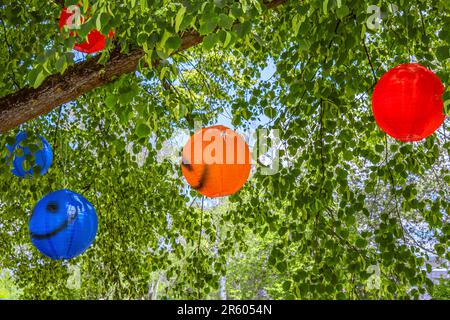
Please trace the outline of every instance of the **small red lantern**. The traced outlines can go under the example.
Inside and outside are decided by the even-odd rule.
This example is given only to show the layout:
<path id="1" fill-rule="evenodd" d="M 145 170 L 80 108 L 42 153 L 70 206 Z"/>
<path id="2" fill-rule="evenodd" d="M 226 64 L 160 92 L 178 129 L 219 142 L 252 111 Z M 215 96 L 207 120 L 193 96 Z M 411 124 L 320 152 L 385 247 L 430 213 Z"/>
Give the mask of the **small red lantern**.
<path id="1" fill-rule="evenodd" d="M 380 128 L 389 135 L 401 141 L 406 142 L 419 141 L 429 136 L 439 128 L 445 119 L 443 111 L 443 99 L 444 87 L 440 79 L 431 71 L 422 65 L 415 63 L 408 63 L 399 65 L 388 71 L 378 82 L 374 90 L 372 98 L 372 110 L 376 121 Z"/>
<path id="2" fill-rule="evenodd" d="M 244 139 L 229 128 L 219 125 L 202 129 L 197 132 L 191 137 L 183 148 L 181 169 L 188 183 L 201 194 L 208 197 L 220 197 L 233 194 L 240 190 L 247 180 L 249 176 L 251 168 L 251 156 L 249 148 Z"/>
<path id="3" fill-rule="evenodd" d="M 87 37 L 87 41 L 79 44 L 75 44 L 74 47 L 75 50 L 86 53 L 94 53 L 103 50 L 106 46 L 106 37 L 102 34 L 96 29 L 94 29 L 89 33 Z M 80 14 L 81 9 L 79 4 L 78 6 L 75 5 L 68 8 L 64 7 L 60 17 L 59 26 L 61 31 L 64 27 L 64 26 L 68 26 L 69 30 L 73 30 L 78 28 L 80 24 L 84 23 L 84 17 Z M 114 34 L 111 30 L 108 35 L 108 38 L 112 38 Z M 76 36 L 76 32 L 71 31 L 69 36 Z"/>

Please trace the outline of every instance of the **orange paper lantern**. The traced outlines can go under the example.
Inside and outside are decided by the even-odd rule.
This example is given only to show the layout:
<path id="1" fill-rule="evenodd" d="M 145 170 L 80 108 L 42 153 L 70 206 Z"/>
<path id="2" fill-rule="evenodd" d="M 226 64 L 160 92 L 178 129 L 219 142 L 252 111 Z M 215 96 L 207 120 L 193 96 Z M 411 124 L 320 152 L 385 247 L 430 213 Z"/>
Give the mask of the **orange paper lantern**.
<path id="1" fill-rule="evenodd" d="M 74 47 L 75 50 L 86 53 L 94 53 L 103 50 L 106 46 L 106 37 L 96 29 L 94 29 L 89 33 L 87 37 L 87 41 L 79 44 L 75 44 Z M 70 30 L 78 28 L 76 25 L 78 23 L 84 23 L 84 17 L 80 15 L 80 5 L 74 6 L 69 8 L 64 7 L 60 16 L 59 27 L 61 31 L 65 27 L 63 26 L 68 26 Z M 111 30 L 108 35 L 108 38 L 112 38 L 114 34 Z M 76 36 L 76 32 L 71 31 L 69 36 Z"/>
<path id="2" fill-rule="evenodd" d="M 251 167 L 251 156 L 249 148 L 247 144 L 242 137 L 232 130 L 222 125 L 216 125 L 201 130 L 197 132 L 191 137 L 183 148 L 181 169 L 183 174 L 190 185 L 201 194 L 208 197 L 220 197 L 233 194 L 240 190 L 247 180 L 249 176 Z"/>

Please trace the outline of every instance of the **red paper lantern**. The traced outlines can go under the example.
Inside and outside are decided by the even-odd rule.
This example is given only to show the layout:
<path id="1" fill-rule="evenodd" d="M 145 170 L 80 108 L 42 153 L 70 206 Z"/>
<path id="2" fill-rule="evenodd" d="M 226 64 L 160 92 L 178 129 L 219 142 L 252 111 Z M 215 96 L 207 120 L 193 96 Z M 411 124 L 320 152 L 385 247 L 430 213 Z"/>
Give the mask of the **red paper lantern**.
<path id="1" fill-rule="evenodd" d="M 251 168 L 251 156 L 249 148 L 244 139 L 229 128 L 219 125 L 202 129 L 197 132 L 191 137 L 183 148 L 181 169 L 188 183 L 201 194 L 208 197 L 220 197 L 233 194 L 240 190 L 247 180 L 249 176 Z"/>
<path id="2" fill-rule="evenodd" d="M 419 141 L 429 136 L 440 127 L 445 118 L 443 111 L 443 99 L 444 87 L 440 79 L 431 71 L 422 65 L 414 63 L 400 64 L 387 72 L 379 81 L 374 90 L 372 98 L 372 110 L 376 121 L 380 128 L 389 135 L 403 142 Z"/>
<path id="3" fill-rule="evenodd" d="M 103 50 L 106 46 L 106 37 L 102 34 L 96 29 L 94 29 L 89 33 L 87 37 L 87 41 L 79 44 L 75 44 L 74 47 L 75 50 L 86 53 L 94 53 Z M 77 23 L 78 18 L 82 24 L 84 21 L 84 17 L 80 15 L 80 5 L 74 6 L 69 9 L 65 7 L 63 9 L 60 18 L 59 25 L 60 31 L 64 26 L 68 26 L 70 30 L 72 26 Z M 113 38 L 114 34 L 111 30 L 108 35 L 108 38 Z M 69 36 L 76 36 L 76 32 L 71 31 Z"/>

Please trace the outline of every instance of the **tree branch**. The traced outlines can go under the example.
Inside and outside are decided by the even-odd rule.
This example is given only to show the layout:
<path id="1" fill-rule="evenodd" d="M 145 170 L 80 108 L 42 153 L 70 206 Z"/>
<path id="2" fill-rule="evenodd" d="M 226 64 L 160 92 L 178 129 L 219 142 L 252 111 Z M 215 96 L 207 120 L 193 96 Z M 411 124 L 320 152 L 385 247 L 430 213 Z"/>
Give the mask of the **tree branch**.
<path id="1" fill-rule="evenodd" d="M 77 63 L 68 68 L 63 75 L 57 74 L 49 76 L 37 89 L 26 87 L 16 92 L 0 98 L 0 132 L 5 132 L 16 127 L 25 122 L 48 113 L 57 107 L 65 103 L 72 101 L 94 89 L 98 88 L 112 82 L 122 75 L 131 73 L 136 70 L 139 61 L 144 55 L 144 51 L 140 48 L 131 50 L 128 54 L 124 54 L 117 50 L 113 51 L 109 61 L 104 65 L 98 64 L 98 57 Z M 204 38 L 196 31 L 191 31 L 183 34 L 181 47 L 174 54 L 192 47 L 202 42 Z M 275 0 L 265 5 L 269 9 L 274 9 L 288 0 Z M 152 62 L 154 66 L 158 65 L 160 60 Z"/>

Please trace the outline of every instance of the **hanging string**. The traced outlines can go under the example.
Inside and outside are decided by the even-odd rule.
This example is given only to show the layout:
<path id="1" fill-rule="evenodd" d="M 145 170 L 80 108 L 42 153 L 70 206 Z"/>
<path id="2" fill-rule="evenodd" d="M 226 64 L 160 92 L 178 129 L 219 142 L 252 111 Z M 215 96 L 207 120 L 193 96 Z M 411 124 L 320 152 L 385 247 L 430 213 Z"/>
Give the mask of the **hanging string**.
<path id="1" fill-rule="evenodd" d="M 60 106 L 59 109 L 59 111 L 57 123 L 55 129 L 55 131 L 53 141 L 53 146 L 55 146 L 57 141 L 58 134 L 59 132 L 61 119 L 62 111 L 63 106 Z"/>
<path id="2" fill-rule="evenodd" d="M 200 248 L 201 241 L 201 237 L 203 224 L 203 220 L 204 206 L 204 200 L 205 196 L 202 196 L 201 209 L 201 220 L 199 233 L 198 242 L 197 252 L 199 252 Z"/>
<path id="3" fill-rule="evenodd" d="M 414 43 L 412 43 L 410 36 L 410 30 L 408 20 L 408 14 L 410 14 L 411 13 L 411 9 L 409 7 L 407 15 L 406 10 L 404 12 L 405 22 L 406 28 L 406 32 L 407 44 L 409 56 L 409 62 L 411 63 L 415 62 L 415 58 L 413 58 L 414 54 Z M 411 55 L 411 51 L 412 49 L 412 53 Z"/>
<path id="4" fill-rule="evenodd" d="M 406 29 L 403 35 L 398 34 L 394 27 L 394 24 L 391 24 L 391 29 L 397 36 L 400 40 L 400 37 L 406 37 L 406 48 L 409 56 L 409 62 L 413 62 L 416 60 L 413 57 L 411 53 L 411 47 L 413 50 L 413 55 L 414 53 L 414 47 L 411 42 L 410 35 L 409 25 L 408 20 L 408 16 L 405 9 L 401 10 L 396 6 L 398 5 L 389 4 L 388 7 L 388 15 L 392 15 L 396 17 L 397 17 L 400 22 L 400 31 L 402 30 L 401 27 L 401 18 L 403 17 L 405 21 L 405 29 Z M 408 13 L 410 13 L 412 9 L 409 9 Z M 403 53 L 401 56 L 402 60 L 403 58 Z M 399 15 L 398 12 L 403 12 Z M 406 57 L 405 58 L 405 60 L 408 60 Z"/>
<path id="5" fill-rule="evenodd" d="M 64 147 L 65 153 L 63 161 L 64 165 L 63 164 L 64 170 L 63 174 L 64 180 L 63 178 L 64 184 L 64 188 L 66 189 L 68 185 L 67 178 L 67 165 L 66 167 L 67 162 L 68 144 L 65 139 L 64 141 Z"/>
<path id="6" fill-rule="evenodd" d="M 67 150 L 65 150 L 66 146 L 65 145 L 65 139 L 63 139 L 63 133 L 62 131 L 60 119 L 59 120 L 58 126 L 59 134 L 59 140 L 60 144 L 59 145 L 60 161 L 62 161 L 62 173 L 63 177 L 62 181 L 63 189 L 67 189 L 66 170 L 66 162 Z M 61 113 L 64 106 L 60 106 L 60 111 Z"/>
<path id="7" fill-rule="evenodd" d="M 200 250 L 201 239 L 203 223 L 204 204 L 204 200 L 205 196 L 202 196 L 201 209 L 201 220 L 199 233 L 197 250 L 197 254 L 199 254 Z M 201 297 L 201 289 L 199 286 L 197 292 L 199 300 Z M 197 272 L 197 277 L 199 277 L 200 273 L 201 272 Z M 199 271 L 198 268 L 197 270 Z"/>

